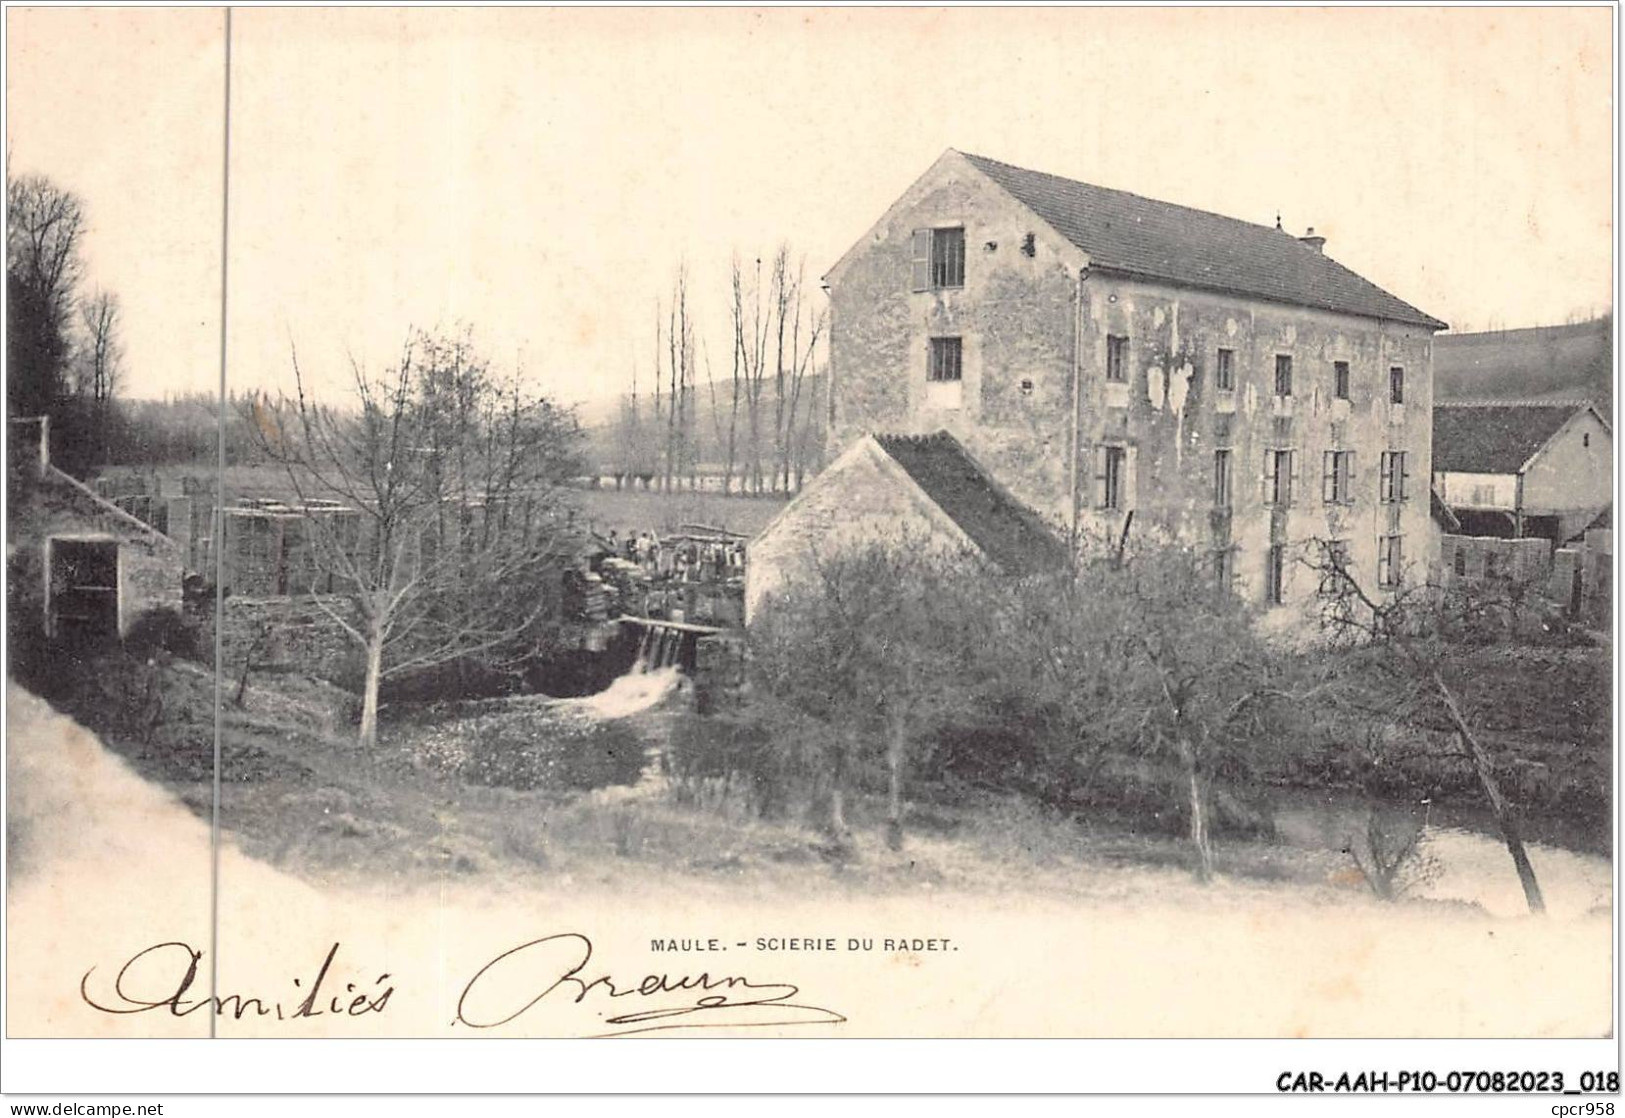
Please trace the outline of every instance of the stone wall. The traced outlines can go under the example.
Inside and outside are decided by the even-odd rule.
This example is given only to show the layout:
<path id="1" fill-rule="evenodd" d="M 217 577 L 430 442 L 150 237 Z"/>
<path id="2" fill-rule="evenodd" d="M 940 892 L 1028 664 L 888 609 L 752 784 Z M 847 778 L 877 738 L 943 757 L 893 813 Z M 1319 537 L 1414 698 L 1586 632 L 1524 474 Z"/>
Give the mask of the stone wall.
<path id="1" fill-rule="evenodd" d="M 118 551 L 118 632 L 124 636 L 142 615 L 164 609 L 181 610 L 184 556 L 176 543 L 103 500 L 69 476 L 48 468 L 43 477 L 13 478 L 8 508 L 7 541 L 10 608 L 35 617 L 40 631 L 46 629 L 48 543 L 52 538 L 116 543 Z"/>
<path id="2" fill-rule="evenodd" d="M 1135 281 L 1093 275 L 1086 283 L 1080 394 L 1079 526 L 1087 534 L 1117 535 L 1127 510 L 1101 510 L 1092 451 L 1105 444 L 1131 450 L 1131 503 L 1137 532 L 1159 527 L 1201 546 L 1231 549 L 1232 570 L 1243 593 L 1265 607 L 1266 555 L 1275 544 L 1286 548 L 1284 605 L 1272 611 L 1281 623 L 1315 612 L 1319 577 L 1298 560 L 1315 561 L 1311 540 L 1342 540 L 1353 572 L 1370 589 L 1379 583 L 1379 539 L 1399 535 L 1404 579 L 1425 580 L 1438 555 L 1437 530 L 1430 517 L 1428 489 L 1431 453 L 1431 335 L 1423 329 L 1233 297 L 1167 289 Z M 1291 502 L 1282 508 L 1268 502 L 1266 456 L 1275 449 L 1292 451 Z M 1326 453 L 1352 451 L 1349 493 L 1340 500 L 1326 500 Z M 1405 500 L 1382 500 L 1382 455 L 1404 452 Z M 1112 335 L 1128 338 L 1127 380 L 1119 384 L 1106 381 L 1106 338 Z M 1216 453 L 1220 449 L 1230 451 L 1230 505 L 1226 511 L 1215 506 Z M 1276 395 L 1276 357 L 1291 358 L 1291 395 Z M 1217 387 L 1219 350 L 1230 350 L 1233 388 Z M 1391 403 L 1389 378 L 1391 367 L 1404 369 L 1403 403 Z M 1336 362 L 1348 365 L 1348 398 L 1336 396 Z"/>
<path id="3" fill-rule="evenodd" d="M 864 434 L 925 434 L 947 429 L 1018 498 L 1046 516 L 1059 518 L 1066 513 L 1068 410 L 1071 397 L 1076 269 L 1082 258 L 1070 245 L 1040 236 L 1042 221 L 968 165 L 951 161 L 940 164 L 836 267 L 830 286 L 830 364 L 833 388 L 830 457 Z M 964 287 L 923 291 L 912 290 L 912 237 L 915 229 L 956 223 L 965 227 L 966 255 Z M 927 394 L 930 338 L 959 335 L 964 346 L 960 406 L 947 408 Z"/>
<path id="4" fill-rule="evenodd" d="M 1584 529 L 1600 510 L 1611 505 L 1613 498 L 1613 440 L 1611 432 L 1590 410 L 1585 410 L 1568 422 L 1530 463 L 1522 482 L 1522 508 L 1527 515 L 1559 514 L 1559 539 L 1566 539 Z"/>
<path id="5" fill-rule="evenodd" d="M 951 519 L 925 497 L 905 471 L 869 438 L 858 442 L 808 484 L 801 494 L 749 545 L 745 593 L 745 620 L 749 624 L 768 596 L 781 588 L 817 578 L 815 561 L 872 540 L 885 540 L 940 549 L 957 554 L 974 553 L 974 545 Z"/>
<path id="6" fill-rule="evenodd" d="M 252 649 L 253 671 L 294 672 L 348 686 L 359 686 L 362 663 L 359 646 L 311 596 L 295 597 L 253 598 L 234 596 L 226 598 L 223 637 L 222 675 L 228 686 L 234 686 Z M 325 599 L 343 617 L 347 604 L 339 599 Z"/>
<path id="7" fill-rule="evenodd" d="M 1441 536 L 1441 566 L 1447 586 L 1462 581 L 1474 583 L 1497 579 L 1526 584 L 1539 584 L 1544 590 L 1554 571 L 1554 555 L 1549 541 L 1535 538 L 1514 539 L 1447 534 Z"/>
<path id="8" fill-rule="evenodd" d="M 1438 532 L 1429 515 L 1432 387 L 1431 333 L 1423 328 L 1222 294 L 1175 288 L 1087 270 L 1087 257 L 962 160 L 943 159 L 831 270 L 831 448 L 837 453 L 865 434 L 952 432 L 1014 495 L 1053 520 L 1072 521 L 1088 536 L 1116 539 L 1130 509 L 1135 533 L 1163 530 L 1216 552 L 1227 548 L 1239 590 L 1265 607 L 1266 565 L 1272 545 L 1287 548 L 1285 604 L 1268 610 L 1272 621 L 1289 625 L 1315 613 L 1319 578 L 1303 566 L 1315 539 L 1342 540 L 1355 574 L 1376 588 L 1380 539 L 1400 536 L 1404 578 L 1423 580 L 1438 560 Z M 961 289 L 913 290 L 913 230 L 955 224 L 965 229 L 966 265 Z M 944 407 L 926 378 L 932 336 L 961 336 L 964 372 L 958 407 Z M 1097 461 L 1107 445 L 1126 451 L 1127 493 L 1120 510 L 1100 508 Z M 1280 509 L 1265 503 L 1265 452 L 1293 450 L 1292 501 Z M 1322 500 L 1323 454 L 1336 449 L 1354 452 L 1347 499 Z M 1383 452 L 1404 452 L 1408 481 L 1403 502 L 1379 499 Z M 1127 337 L 1126 377 L 1118 383 L 1106 379 L 1108 336 Z M 1215 450 L 1230 450 L 1230 504 L 1215 506 Z M 1277 355 L 1293 360 L 1292 394 L 1277 399 L 1274 382 Z M 1215 376 L 1220 349 L 1232 351 L 1234 387 L 1220 391 Z M 1335 362 L 1349 364 L 1348 399 L 1335 397 Z M 1390 368 L 1404 369 L 1403 402 L 1390 403 Z M 1078 406 L 1077 448 L 1071 448 L 1074 390 Z"/>

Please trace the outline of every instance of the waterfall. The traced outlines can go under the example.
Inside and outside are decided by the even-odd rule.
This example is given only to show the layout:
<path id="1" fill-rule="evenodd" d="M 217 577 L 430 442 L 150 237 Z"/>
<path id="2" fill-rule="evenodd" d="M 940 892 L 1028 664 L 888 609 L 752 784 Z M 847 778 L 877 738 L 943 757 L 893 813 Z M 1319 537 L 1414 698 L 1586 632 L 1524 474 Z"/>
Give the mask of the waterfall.
<path id="1" fill-rule="evenodd" d="M 633 672 L 639 674 L 646 674 L 664 669 L 677 667 L 680 663 L 682 648 L 686 634 L 676 627 L 654 623 L 644 624 L 637 651 Z"/>

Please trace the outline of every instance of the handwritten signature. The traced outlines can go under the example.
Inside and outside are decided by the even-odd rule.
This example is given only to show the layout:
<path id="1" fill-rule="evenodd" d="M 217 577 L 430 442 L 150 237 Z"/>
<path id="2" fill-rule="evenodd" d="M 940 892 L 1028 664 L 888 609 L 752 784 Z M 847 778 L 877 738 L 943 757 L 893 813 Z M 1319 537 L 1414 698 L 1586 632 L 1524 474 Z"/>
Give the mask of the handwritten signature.
<path id="1" fill-rule="evenodd" d="M 561 933 L 530 940 L 500 954 L 477 970 L 459 995 L 452 1024 L 485 1030 L 510 1024 L 545 1002 L 554 1007 L 578 1006 L 594 1017 L 577 1035 L 608 1037 L 686 1030 L 794 1027 L 843 1024 L 847 1018 L 834 1010 L 798 1002 L 799 988 L 787 982 L 756 981 L 740 975 L 648 975 L 633 983 L 604 973 L 588 976 L 594 946 L 585 934 Z M 80 998 L 96 1011 L 122 1015 L 161 1011 L 181 1018 L 211 1005 L 216 1015 L 291 1020 L 331 1015 L 357 1017 L 384 1012 L 397 990 L 385 972 L 369 983 L 342 980 L 333 970 L 342 945 L 334 941 L 309 985 L 293 977 L 294 995 L 232 993 L 208 995 L 195 993 L 204 953 L 183 941 L 168 941 L 144 948 L 124 962 L 109 983 L 93 966 L 80 980 Z"/>
<path id="2" fill-rule="evenodd" d="M 510 1023 L 556 993 L 576 1005 L 602 1006 L 607 999 L 649 999 L 638 1004 L 650 1007 L 599 1016 L 608 1030 L 589 1035 L 608 1037 L 677 1030 L 780 1027 L 845 1023 L 846 1017 L 830 1009 L 793 1002 L 800 988 L 785 982 L 755 982 L 742 976 L 652 974 L 631 985 L 606 974 L 591 978 L 583 976 L 594 953 L 590 939 L 578 933 L 562 933 L 531 940 L 498 955 L 473 975 L 459 998 L 454 1023 L 476 1028 L 492 1028 Z M 681 995 L 674 1003 L 667 996 Z"/>

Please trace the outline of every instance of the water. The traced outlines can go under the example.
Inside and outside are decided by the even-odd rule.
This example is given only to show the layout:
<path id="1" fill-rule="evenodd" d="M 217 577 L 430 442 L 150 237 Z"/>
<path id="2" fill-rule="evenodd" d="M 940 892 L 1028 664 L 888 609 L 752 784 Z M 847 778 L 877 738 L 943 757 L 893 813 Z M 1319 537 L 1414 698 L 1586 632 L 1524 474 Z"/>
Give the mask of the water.
<path id="1" fill-rule="evenodd" d="M 1380 810 L 1386 831 L 1397 834 L 1407 828 L 1421 828 L 1420 856 L 1431 864 L 1431 871 L 1407 890 L 1405 896 L 1473 904 L 1498 917 L 1528 915 L 1528 907 L 1512 859 L 1490 813 L 1456 809 L 1445 811 L 1420 804 L 1412 808 L 1376 804 L 1355 795 L 1288 796 L 1274 814 L 1277 836 L 1291 846 L 1337 852 L 1352 844 L 1362 851 L 1371 810 Z M 1561 918 L 1580 916 L 1611 903 L 1613 871 L 1609 858 L 1576 851 L 1548 841 L 1525 841 L 1526 848 L 1550 916 Z"/>
<path id="2" fill-rule="evenodd" d="M 605 691 L 582 698 L 559 700 L 558 704 L 602 720 L 620 719 L 653 708 L 666 699 L 682 682 L 683 677 L 675 665 L 649 670 L 635 669 L 617 678 Z"/>

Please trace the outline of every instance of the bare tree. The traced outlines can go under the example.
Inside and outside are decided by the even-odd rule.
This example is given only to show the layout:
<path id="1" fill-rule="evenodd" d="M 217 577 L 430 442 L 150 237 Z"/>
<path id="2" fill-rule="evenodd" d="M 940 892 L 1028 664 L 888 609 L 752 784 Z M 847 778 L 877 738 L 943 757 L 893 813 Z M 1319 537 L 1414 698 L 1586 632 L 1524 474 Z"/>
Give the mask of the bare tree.
<path id="1" fill-rule="evenodd" d="M 86 221 L 79 197 L 37 174 L 8 179 L 7 260 L 7 398 L 13 414 L 49 414 L 66 395 L 75 290 L 82 274 L 80 243 Z"/>
<path id="2" fill-rule="evenodd" d="M 744 407 L 747 428 L 744 465 L 746 488 L 753 492 L 791 488 L 797 447 L 803 445 L 811 413 L 803 412 L 804 387 L 825 329 L 824 314 L 810 306 L 805 298 L 804 261 L 792 264 L 789 246 L 782 243 L 775 251 L 764 286 L 761 258 L 757 257 L 754 277 L 747 281 L 736 254 L 732 267 L 731 323 L 734 347 L 733 396 L 728 439 L 729 474 L 731 478 L 740 406 Z"/>
<path id="3" fill-rule="evenodd" d="M 78 392 L 98 402 L 110 401 L 115 396 L 122 373 L 123 348 L 119 333 L 121 318 L 118 298 L 113 293 L 99 289 L 79 302 L 80 317 L 84 340 L 81 347 Z"/>
<path id="4" fill-rule="evenodd" d="M 120 309 L 117 295 L 100 289 L 79 301 L 81 340 L 75 362 L 75 391 L 89 411 L 89 418 L 100 461 L 107 461 L 114 420 L 114 400 L 122 373 L 123 346 L 120 336 Z"/>
<path id="5" fill-rule="evenodd" d="M 376 743 L 380 685 L 392 677 L 473 657 L 519 655 L 551 614 L 563 555 L 562 483 L 575 472 L 578 430 L 572 414 L 494 374 L 465 331 L 450 338 L 414 332 L 393 369 L 374 379 L 352 362 L 353 411 L 314 402 L 295 353 L 296 398 L 259 402 L 250 428 L 258 432 L 265 455 L 282 466 L 302 510 L 313 553 L 312 599 L 362 651 L 366 661 L 359 740 L 364 747 Z M 334 504 L 359 512 L 362 528 L 352 534 Z M 315 592 L 326 579 L 342 589 L 335 600 Z"/>
<path id="6" fill-rule="evenodd" d="M 1471 591 L 1447 590 L 1419 580 L 1403 581 L 1391 590 L 1373 592 L 1351 568 L 1345 549 L 1333 542 L 1316 540 L 1303 560 L 1321 573 L 1323 590 L 1322 625 L 1329 638 L 1351 656 L 1341 677 L 1356 684 L 1374 681 L 1382 693 L 1366 706 L 1380 705 L 1393 719 L 1427 731 L 1442 728 L 1458 745 L 1450 754 L 1469 764 L 1488 802 L 1517 873 L 1531 912 L 1544 912 L 1544 899 L 1526 851 L 1516 810 L 1502 790 L 1495 760 L 1477 733 L 1471 709 L 1450 679 L 1459 673 L 1459 661 L 1468 647 L 1506 637 L 1529 604 L 1517 594 L 1485 596 Z"/>

